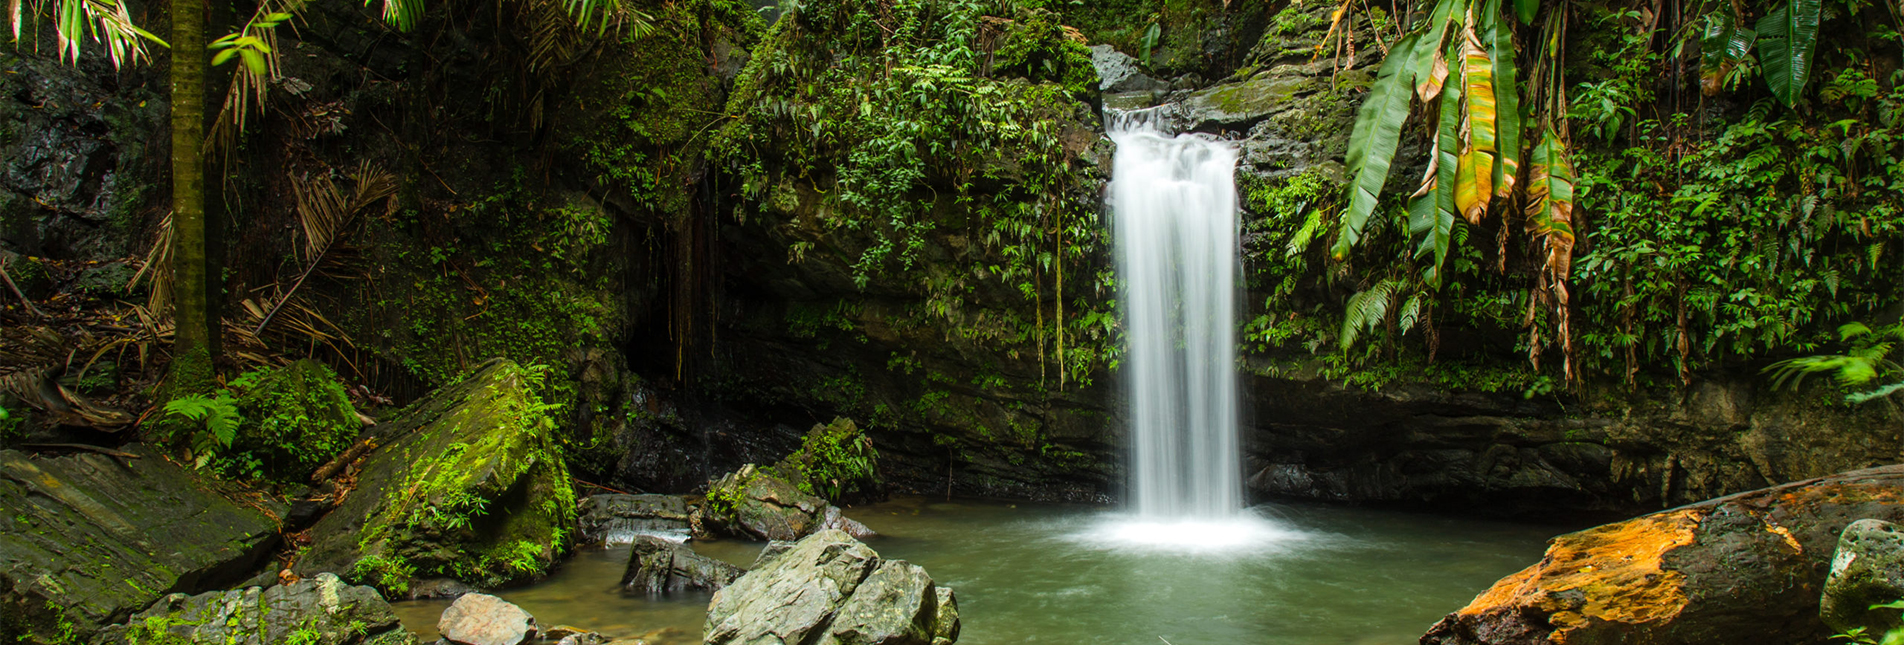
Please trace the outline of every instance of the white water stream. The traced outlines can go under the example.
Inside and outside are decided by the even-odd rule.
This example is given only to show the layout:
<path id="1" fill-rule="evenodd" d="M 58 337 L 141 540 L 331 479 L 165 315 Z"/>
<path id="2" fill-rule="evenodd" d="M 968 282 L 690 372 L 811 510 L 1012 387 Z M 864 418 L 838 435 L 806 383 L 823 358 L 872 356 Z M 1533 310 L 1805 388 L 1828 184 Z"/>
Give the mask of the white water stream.
<path id="1" fill-rule="evenodd" d="M 1206 135 L 1171 133 L 1169 107 L 1108 115 L 1110 138 L 1117 144 L 1110 195 L 1128 344 L 1124 373 L 1128 375 L 1131 440 L 1131 518 L 1104 531 L 1111 540 L 1141 544 L 1227 548 L 1275 540 L 1276 530 L 1244 510 L 1238 431 L 1238 388 L 1234 348 L 1239 225 L 1234 173 L 1238 153 L 1231 144 Z"/>

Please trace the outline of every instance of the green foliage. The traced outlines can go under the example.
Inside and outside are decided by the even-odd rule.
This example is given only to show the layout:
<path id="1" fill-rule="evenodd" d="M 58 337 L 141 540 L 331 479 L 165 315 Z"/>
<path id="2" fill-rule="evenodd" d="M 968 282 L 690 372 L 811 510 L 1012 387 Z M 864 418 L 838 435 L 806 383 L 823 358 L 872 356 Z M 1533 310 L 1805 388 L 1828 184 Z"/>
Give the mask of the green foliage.
<path id="1" fill-rule="evenodd" d="M 828 424 L 815 426 L 803 437 L 801 448 L 773 467 L 774 471 L 805 492 L 839 503 L 875 494 L 879 480 L 877 470 L 878 454 L 869 436 L 863 434 L 852 420 L 839 418 Z"/>
<path id="2" fill-rule="evenodd" d="M 1881 634 L 1873 634 L 1868 626 L 1858 626 L 1841 633 L 1833 634 L 1830 638 L 1845 640 L 1858 645 L 1904 645 L 1904 627 L 1892 628 Z M 1904 600 L 1887 603 L 1875 604 L 1868 608 L 1872 610 L 1889 609 L 1904 609 Z"/>
<path id="3" fill-rule="evenodd" d="M 166 413 L 197 423 L 195 430 L 186 440 L 194 457 L 196 467 L 203 469 L 229 449 L 243 420 L 238 411 L 236 403 L 229 393 L 222 390 L 215 395 L 187 395 L 175 398 L 164 405 Z"/>
<path id="4" fill-rule="evenodd" d="M 0 405 L 0 446 L 9 446 L 23 438 L 25 421 L 25 417 L 10 410 L 4 405 Z"/>
<path id="5" fill-rule="evenodd" d="M 1000 76 L 1016 76 L 1033 80 L 1055 82 L 1064 87 L 1072 96 L 1082 98 L 1092 94 L 1098 79 L 1089 48 L 1082 42 L 1066 35 L 1059 14 L 1043 9 L 1021 9 L 1004 37 L 1004 43 L 993 55 L 993 73 Z"/>
<path id="6" fill-rule="evenodd" d="M 304 481 L 310 473 L 348 447 L 363 426 L 334 372 L 314 361 L 304 360 L 273 370 L 246 372 L 228 385 L 237 396 L 240 410 L 248 422 L 243 425 L 219 469 L 228 476 L 265 477 L 286 481 Z"/>
<path id="7" fill-rule="evenodd" d="M 1759 57 L 1767 84 L 1779 101 L 1789 107 L 1795 105 L 1810 77 L 1823 10 L 1823 0 L 1791 0 L 1767 13 L 1756 26 Z"/>
<path id="8" fill-rule="evenodd" d="M 1904 322 L 1895 323 L 1874 330 L 1861 323 L 1852 322 L 1840 327 L 1839 336 L 1851 346 L 1845 354 L 1810 356 L 1785 360 L 1770 365 L 1763 371 L 1773 374 L 1775 386 L 1789 383 L 1794 389 L 1799 386 L 1808 374 L 1830 373 L 1840 387 L 1851 391 L 1846 394 L 1847 402 L 1858 403 L 1889 396 L 1904 389 L 1904 367 L 1889 357 L 1898 342 L 1904 341 Z M 1892 382 L 1872 388 L 1870 384 L 1881 378 Z"/>

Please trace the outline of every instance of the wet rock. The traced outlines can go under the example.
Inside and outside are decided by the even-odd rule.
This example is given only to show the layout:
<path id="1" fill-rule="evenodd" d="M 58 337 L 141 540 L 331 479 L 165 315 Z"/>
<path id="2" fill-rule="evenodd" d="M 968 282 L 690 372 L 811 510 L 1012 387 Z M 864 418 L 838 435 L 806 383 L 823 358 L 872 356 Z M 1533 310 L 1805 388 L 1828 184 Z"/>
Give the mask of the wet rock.
<path id="1" fill-rule="evenodd" d="M 332 574 L 322 574 L 290 584 L 203 593 L 195 596 L 172 593 L 123 624 L 107 627 L 93 641 L 94 645 L 132 645 L 155 642 L 200 645 L 275 645 L 287 642 L 314 645 L 414 645 L 416 636 L 403 629 L 393 609 L 374 589 L 366 586 L 349 586 Z"/>
<path id="2" fill-rule="evenodd" d="M 1557 537 L 1540 563 L 1498 582 L 1464 608 L 1442 619 L 1420 640 L 1425 645 L 1493 645 L 1545 643 L 1609 643 L 1824 642 L 1831 631 L 1819 617 L 1819 603 L 1842 528 L 1860 519 L 1904 520 L 1904 465 L 1856 471 L 1725 497 Z M 1862 528 L 1855 536 L 1879 537 L 1884 532 Z"/>
<path id="3" fill-rule="evenodd" d="M 578 508 L 578 544 L 618 544 L 627 543 L 642 534 L 666 534 L 677 533 L 684 536 L 688 533 L 690 509 L 685 498 L 674 495 L 647 494 L 641 495 L 619 494 L 601 494 L 584 498 Z"/>
<path id="4" fill-rule="evenodd" d="M 1904 599 L 1904 527 L 1883 520 L 1863 519 L 1852 523 L 1841 532 L 1821 599 L 1820 616 L 1826 624 L 1838 633 L 1865 626 L 1872 633 L 1882 633 L 1901 624 L 1897 609 L 1871 610 L 1872 605 L 1889 603 Z"/>
<path id="5" fill-rule="evenodd" d="M 1112 45 L 1100 44 L 1091 47 L 1092 62 L 1100 79 L 1099 90 L 1108 93 L 1145 92 L 1167 89 L 1170 84 L 1149 76 L 1143 72 L 1141 64 L 1135 59 L 1116 50 Z"/>
<path id="6" fill-rule="evenodd" d="M 537 633 L 535 618 L 519 607 L 492 595 L 473 593 L 458 598 L 440 617 L 437 626 L 445 641 L 459 645 L 517 645 L 535 637 Z"/>
<path id="7" fill-rule="evenodd" d="M 500 359 L 488 362 L 457 384 L 429 395 L 377 427 L 385 444 L 367 457 L 355 491 L 312 529 L 313 543 L 296 568 L 302 576 L 330 570 L 354 582 L 374 585 L 392 597 L 406 595 L 414 578 L 449 577 L 484 589 L 530 580 L 544 574 L 566 545 L 576 508 L 567 470 L 547 433 L 554 425 L 528 383 L 525 369 L 512 362 Z"/>
<path id="8" fill-rule="evenodd" d="M 1186 117 L 1195 129 L 1203 130 L 1229 128 L 1243 129 L 1270 116 L 1294 107 L 1299 97 L 1325 89 L 1326 85 L 1311 77 L 1261 74 L 1243 82 L 1223 84 L 1194 92 L 1181 103 Z"/>
<path id="9" fill-rule="evenodd" d="M 121 460 L 90 452 L 50 458 L 0 450 L 0 557 L 0 636 L 52 642 L 62 630 L 81 638 L 147 607 L 168 593 L 198 591 L 242 580 L 277 541 L 278 523 L 254 506 L 239 506 L 219 494 L 210 484 L 141 444 L 124 449 L 140 458 Z"/>
<path id="10" fill-rule="evenodd" d="M 745 573 L 742 569 L 718 560 L 700 555 L 686 545 L 654 536 L 641 535 L 633 538 L 631 555 L 621 585 L 626 591 L 656 595 L 676 593 L 686 590 L 717 591 Z"/>
<path id="11" fill-rule="evenodd" d="M 874 533 L 858 522 L 845 517 L 838 508 L 815 496 L 805 493 L 770 470 L 747 465 L 710 485 L 706 502 L 696 509 L 691 521 L 695 536 L 700 537 L 727 535 L 759 540 L 796 540 L 823 530 L 838 529 L 857 537 L 869 537 Z"/>
<path id="12" fill-rule="evenodd" d="M 831 530 L 814 534 L 715 594 L 704 629 L 704 641 L 710 645 L 776 643 L 944 645 L 956 642 L 958 631 L 957 604 L 950 590 L 938 588 L 923 569 L 901 560 L 881 560 L 876 552 L 841 531 Z"/>
<path id="13" fill-rule="evenodd" d="M 759 569 L 779 556 L 792 549 L 796 542 L 783 540 L 772 540 L 760 551 L 749 569 Z"/>

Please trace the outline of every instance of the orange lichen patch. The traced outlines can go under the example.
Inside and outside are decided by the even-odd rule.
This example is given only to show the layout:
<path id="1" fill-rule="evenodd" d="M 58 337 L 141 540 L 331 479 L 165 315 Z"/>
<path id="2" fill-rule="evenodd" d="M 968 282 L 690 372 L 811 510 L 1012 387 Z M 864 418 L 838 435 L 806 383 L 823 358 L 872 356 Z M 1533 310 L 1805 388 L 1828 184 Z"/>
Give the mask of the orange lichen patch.
<path id="1" fill-rule="evenodd" d="M 1667 620 L 1676 616 L 1687 605 L 1683 574 L 1663 568 L 1663 555 L 1695 541 L 1694 531 L 1708 511 L 1701 509 L 1688 509 L 1650 515 L 1554 538 L 1541 562 L 1498 582 L 1457 613 L 1471 616 L 1498 610 L 1529 607 L 1547 615 L 1556 629 L 1548 639 L 1554 643 L 1567 643 L 1570 632 L 1598 622 L 1631 625 Z"/>

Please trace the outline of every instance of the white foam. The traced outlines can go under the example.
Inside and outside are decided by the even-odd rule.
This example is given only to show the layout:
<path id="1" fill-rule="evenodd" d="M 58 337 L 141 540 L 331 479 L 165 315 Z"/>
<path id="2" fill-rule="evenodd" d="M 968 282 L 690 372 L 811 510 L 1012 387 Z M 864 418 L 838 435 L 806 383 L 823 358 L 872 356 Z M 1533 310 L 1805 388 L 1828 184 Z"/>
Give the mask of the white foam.
<path id="1" fill-rule="evenodd" d="M 1216 519 L 1200 518 L 1167 519 L 1121 514 L 1108 515 L 1070 537 L 1073 541 L 1094 549 L 1199 554 L 1257 553 L 1287 551 L 1318 536 L 1289 527 L 1277 521 L 1247 512 L 1243 512 L 1229 518 Z"/>

